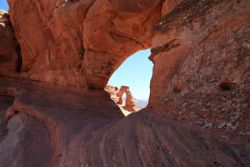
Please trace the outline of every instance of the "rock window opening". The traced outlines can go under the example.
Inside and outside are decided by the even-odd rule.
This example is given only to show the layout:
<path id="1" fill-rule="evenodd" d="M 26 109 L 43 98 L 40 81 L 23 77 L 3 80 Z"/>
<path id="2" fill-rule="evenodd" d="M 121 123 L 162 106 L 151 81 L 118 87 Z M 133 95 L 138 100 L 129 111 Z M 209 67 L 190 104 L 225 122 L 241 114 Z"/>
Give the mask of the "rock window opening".
<path id="1" fill-rule="evenodd" d="M 110 78 L 105 90 L 111 94 L 111 98 L 119 107 L 124 114 L 126 116 L 134 112 L 136 112 L 146 107 L 147 106 L 150 92 L 150 82 L 152 75 L 153 64 L 148 58 L 150 55 L 150 50 L 149 49 L 145 50 L 139 51 L 138 52 L 128 57 L 112 75 Z"/>

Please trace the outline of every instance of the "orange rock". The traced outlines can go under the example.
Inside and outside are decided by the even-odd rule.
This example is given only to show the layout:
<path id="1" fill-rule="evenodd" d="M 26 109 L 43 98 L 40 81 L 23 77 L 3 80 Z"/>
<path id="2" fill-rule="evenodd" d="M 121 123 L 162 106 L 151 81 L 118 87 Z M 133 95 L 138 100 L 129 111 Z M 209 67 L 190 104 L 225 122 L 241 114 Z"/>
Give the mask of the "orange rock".
<path id="1" fill-rule="evenodd" d="M 119 105 L 123 104 L 123 99 L 122 99 L 124 94 L 126 95 L 125 106 L 124 104 L 124 109 L 131 112 L 135 112 L 136 110 L 136 105 L 133 97 L 131 91 L 130 91 L 128 86 L 121 86 L 119 90 L 118 95 L 119 99 L 118 104 L 121 104 Z"/>
<path id="2" fill-rule="evenodd" d="M 28 79 L 53 83 L 59 85 L 64 85 L 80 87 L 103 88 L 112 74 L 128 56 L 141 49 L 149 48 L 151 44 L 151 36 L 150 29 L 160 17 L 161 7 L 161 0 L 126 1 L 124 0 L 115 1 L 105 0 L 81 0 L 77 1 L 67 0 L 49 0 L 37 1 L 33 3 L 28 0 L 18 0 L 16 1 L 10 1 L 9 15 L 21 48 L 22 56 L 22 68 Z"/>
<path id="3" fill-rule="evenodd" d="M 112 100 L 121 107 L 125 110 L 131 112 L 133 112 L 138 111 L 138 110 L 131 92 L 128 86 L 121 86 L 119 90 L 117 87 L 110 86 L 112 85 L 108 85 L 105 87 L 105 91 L 107 91 L 110 95 Z M 124 101 L 123 97 L 124 93 L 126 95 L 125 102 Z"/>
<path id="4" fill-rule="evenodd" d="M 202 0 L 165 1 L 161 0 L 10 0 L 10 17 L 17 41 L 5 13 L 0 12 L 0 167 L 61 167 L 70 166 L 141 167 L 145 166 L 166 167 L 241 166 L 249 166 L 250 158 L 249 140 L 250 136 L 249 93 L 250 87 L 250 46 L 249 42 L 250 36 L 250 0 Z M 110 98 L 108 93 L 103 90 L 109 77 L 128 56 L 134 52 L 152 46 L 152 54 L 150 58 L 154 64 L 153 77 L 151 83 L 150 103 L 148 107 L 125 118 L 121 113 L 118 107 Z M 127 87 L 122 87 L 120 91 L 114 87 L 108 86 L 104 89 L 112 95 L 113 100 L 121 103 L 122 94 L 127 92 L 127 106 L 133 107 L 132 96 Z M 167 14 L 155 24 L 162 14 Z M 96 89 L 82 89 L 87 87 Z"/>

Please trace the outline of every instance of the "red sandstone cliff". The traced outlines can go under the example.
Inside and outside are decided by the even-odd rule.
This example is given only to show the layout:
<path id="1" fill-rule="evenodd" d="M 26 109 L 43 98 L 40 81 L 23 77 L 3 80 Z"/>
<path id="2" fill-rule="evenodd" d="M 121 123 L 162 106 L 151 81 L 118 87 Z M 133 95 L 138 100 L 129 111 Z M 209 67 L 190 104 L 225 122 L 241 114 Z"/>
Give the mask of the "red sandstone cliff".
<path id="1" fill-rule="evenodd" d="M 195 0 L 97 0 L 42 0 L 38 1 L 28 0 L 9 0 L 10 7 L 9 16 L 0 11 L 0 167 L 58 167 L 62 166 L 83 167 L 112 166 L 131 167 L 219 167 L 250 167 L 250 86 L 250 0 L 211 0 L 207 1 Z M 125 118 L 117 106 L 110 98 L 108 93 L 103 90 L 110 76 L 129 55 L 138 50 L 152 47 L 150 59 L 155 63 L 151 85 L 150 105 L 146 108 Z"/>

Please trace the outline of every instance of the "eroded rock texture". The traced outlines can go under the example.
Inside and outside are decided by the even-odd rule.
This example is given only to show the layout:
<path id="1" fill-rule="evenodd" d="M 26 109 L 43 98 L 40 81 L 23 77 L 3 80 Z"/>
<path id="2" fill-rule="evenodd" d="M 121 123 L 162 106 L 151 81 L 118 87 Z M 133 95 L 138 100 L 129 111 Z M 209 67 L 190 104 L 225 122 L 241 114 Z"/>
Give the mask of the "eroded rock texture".
<path id="1" fill-rule="evenodd" d="M 2 95 L 8 94 L 8 90 L 12 90 L 15 95 L 15 100 L 6 113 L 8 120 L 9 131 L 1 142 L 1 151 L 7 151 L 0 155 L 0 164 L 3 166 L 15 166 L 5 159 L 16 156 L 11 153 L 18 153 L 21 155 L 20 160 L 25 160 L 29 159 L 29 164 L 36 164 L 35 159 L 29 157 L 30 154 L 35 155 L 39 153 L 40 159 L 44 159 L 44 163 L 49 161 L 46 157 L 52 153 L 50 165 L 41 164 L 41 166 L 122 166 L 126 167 L 149 166 L 160 166 L 158 167 L 173 166 L 226 166 L 231 167 L 235 166 L 246 167 L 250 164 L 250 157 L 249 138 L 245 135 L 235 135 L 235 133 L 226 132 L 215 130 L 204 130 L 198 129 L 190 124 L 181 124 L 178 122 L 170 120 L 162 114 L 156 114 L 146 110 L 133 114 L 128 117 L 124 118 L 116 105 L 109 99 L 109 95 L 100 90 L 94 91 L 81 92 L 77 89 L 71 89 L 59 88 L 54 86 L 44 85 L 28 81 L 20 81 L 1 78 L 0 90 Z M 46 129 L 42 129 L 41 125 L 35 125 L 41 121 L 50 133 L 50 143 L 46 145 L 47 139 Z M 43 144 L 43 149 L 34 149 L 40 146 L 34 143 L 39 141 Z M 21 163 L 15 159 L 13 163 L 20 163 L 17 166 L 26 166 L 25 163 Z M 17 145 L 8 141 L 21 140 Z M 22 151 L 27 146 L 26 142 L 29 143 L 29 149 L 23 152 Z M 26 137 L 27 129 L 32 136 Z M 31 137 L 39 132 L 36 138 Z M 9 149 L 2 148 L 8 146 Z M 53 151 L 50 151 L 52 146 Z"/>
<path id="2" fill-rule="evenodd" d="M 178 6 L 168 15 L 162 18 L 160 22 L 153 28 L 155 33 L 151 58 L 155 65 L 153 78 L 151 84 L 151 95 L 150 104 L 154 106 L 156 111 L 161 112 L 175 119 L 182 120 L 190 120 L 199 124 L 204 127 L 210 127 L 230 129 L 238 129 L 247 132 L 250 130 L 250 71 L 250 6 L 250 2 L 246 0 L 238 1 L 200 1 L 190 0 L 182 3 Z"/>
<path id="3" fill-rule="evenodd" d="M 102 167 L 209 167 L 250 167 L 249 78 L 250 2 L 246 0 L 211 0 L 207 1 L 191 0 L 176 1 L 170 0 L 57 0 L 9 0 L 10 8 L 9 13 L 14 32 L 5 13 L 0 13 L 0 53 L 4 53 L 0 60 L 0 167 L 50 167 Z M 150 105 L 146 108 L 125 118 L 116 104 L 110 99 L 110 95 L 102 90 L 113 71 L 134 51 L 152 46 L 151 60 L 155 63 L 151 86 Z M 161 14 L 165 16 L 155 25 Z M 84 89 L 85 87 L 102 89 Z"/>
<path id="4" fill-rule="evenodd" d="M 62 85 L 85 87 L 103 88 L 111 75 L 127 57 L 138 50 L 150 47 L 151 43 L 151 36 L 150 29 L 159 18 L 161 13 L 161 6 L 162 2 L 158 0 L 129 1 L 125 0 L 81 0 L 77 1 L 65 0 L 43 0 L 39 1 L 27 0 L 9 0 L 10 7 L 9 14 L 18 40 L 21 47 L 22 57 L 22 74 L 24 78 L 40 81 L 45 81 Z"/>

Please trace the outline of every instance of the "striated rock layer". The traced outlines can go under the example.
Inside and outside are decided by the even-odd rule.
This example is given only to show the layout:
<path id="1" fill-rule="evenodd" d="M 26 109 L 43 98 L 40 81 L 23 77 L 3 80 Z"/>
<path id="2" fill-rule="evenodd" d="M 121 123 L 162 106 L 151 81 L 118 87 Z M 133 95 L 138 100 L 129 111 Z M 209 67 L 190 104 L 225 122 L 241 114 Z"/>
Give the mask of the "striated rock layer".
<path id="1" fill-rule="evenodd" d="M 7 13 L 0 12 L 0 155 L 0 167 L 102 167 L 204 167 L 250 167 L 250 95 L 250 70 L 250 0 L 206 0 L 176 0 L 66 0 L 9 0 L 10 8 L 10 22 Z M 119 108 L 110 98 L 109 94 L 103 90 L 111 74 L 132 52 L 152 46 L 151 56 L 154 66 L 149 107 L 124 118 Z"/>
<path id="2" fill-rule="evenodd" d="M 150 166 L 169 167 L 176 166 L 180 167 L 187 166 L 225 166 L 229 167 L 233 166 L 246 167 L 250 164 L 250 157 L 249 136 L 215 130 L 198 129 L 190 124 L 181 124 L 178 122 L 170 120 L 163 115 L 154 113 L 147 110 L 141 111 L 124 118 L 118 108 L 109 98 L 108 94 L 100 90 L 80 92 L 76 89 L 60 88 L 53 86 L 26 81 L 13 80 L 1 78 L 0 91 L 3 96 L 15 98 L 11 105 L 8 102 L 9 107 L 5 115 L 8 120 L 8 132 L 1 141 L 0 151 L 5 151 L 4 154 L 0 154 L 0 166 L 15 166 L 14 163 L 24 167 L 31 166 L 44 167 L 46 162 L 50 162 L 50 166 L 122 166 L 127 167 Z M 34 157 L 29 157 L 29 155 L 36 156 L 39 152 L 40 158 L 45 163 L 38 163 Z M 17 152 L 22 155 L 13 161 L 8 161 L 6 158 L 16 157 Z M 48 131 L 50 140 L 48 144 Z M 43 127 L 39 124 L 43 122 Z M 26 147 L 28 148 L 23 152 Z"/>

